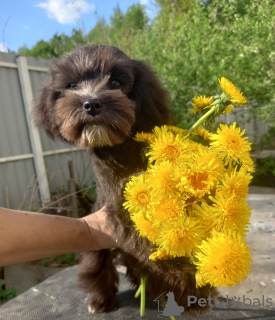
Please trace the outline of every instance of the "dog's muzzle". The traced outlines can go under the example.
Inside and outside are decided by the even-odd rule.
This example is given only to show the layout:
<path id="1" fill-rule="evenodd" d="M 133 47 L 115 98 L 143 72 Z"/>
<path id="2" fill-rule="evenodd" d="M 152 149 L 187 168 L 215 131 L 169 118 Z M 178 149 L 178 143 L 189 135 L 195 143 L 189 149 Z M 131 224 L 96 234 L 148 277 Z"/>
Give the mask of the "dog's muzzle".
<path id="1" fill-rule="evenodd" d="M 83 103 L 83 107 L 87 114 L 93 116 L 95 116 L 99 114 L 102 106 L 100 101 L 96 99 L 88 99 Z"/>

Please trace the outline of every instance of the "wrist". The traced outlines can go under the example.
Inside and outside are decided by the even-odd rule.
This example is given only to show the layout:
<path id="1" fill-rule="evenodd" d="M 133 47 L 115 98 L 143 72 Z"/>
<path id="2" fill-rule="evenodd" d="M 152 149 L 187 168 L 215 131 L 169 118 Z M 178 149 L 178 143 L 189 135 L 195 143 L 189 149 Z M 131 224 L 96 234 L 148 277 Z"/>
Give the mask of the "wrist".
<path id="1" fill-rule="evenodd" d="M 94 232 L 93 228 L 91 228 L 85 219 L 85 218 L 86 217 L 77 219 L 80 224 L 81 224 L 81 228 L 83 231 L 83 236 L 80 238 L 81 242 L 82 249 L 79 251 L 83 251 L 96 250 L 97 244 L 97 240 L 94 234 Z"/>
<path id="2" fill-rule="evenodd" d="M 83 218 L 79 219 L 85 226 L 89 231 L 87 232 L 88 238 L 87 244 L 90 246 L 90 250 L 96 250 L 107 249 L 112 248 L 117 246 L 112 236 L 112 229 L 108 225 L 107 213 L 104 208 L 100 210 Z"/>

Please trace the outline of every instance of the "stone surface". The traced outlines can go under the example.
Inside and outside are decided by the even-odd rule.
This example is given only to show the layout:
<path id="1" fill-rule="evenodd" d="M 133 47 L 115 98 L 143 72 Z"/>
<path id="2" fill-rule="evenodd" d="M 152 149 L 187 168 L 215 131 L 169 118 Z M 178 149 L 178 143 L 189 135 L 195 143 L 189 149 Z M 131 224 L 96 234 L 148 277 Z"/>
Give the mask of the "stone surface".
<path id="1" fill-rule="evenodd" d="M 270 195 L 273 194 L 274 196 L 275 192 L 275 188 L 262 187 L 254 186 L 249 186 L 249 193 L 252 194 L 266 194 Z"/>
<path id="2" fill-rule="evenodd" d="M 119 288 L 117 308 L 110 313 L 94 314 L 88 312 L 87 306 L 87 297 L 78 287 L 76 274 L 77 270 L 77 265 L 66 269 L 56 274 L 12 300 L 8 302 L 0 308 L 0 319 L 11 320 L 17 319 L 22 320 L 53 320 L 57 319 L 64 320 L 111 320 L 126 319 L 128 320 L 141 319 L 139 312 L 139 299 L 134 298 L 135 291 L 131 289 L 123 273 L 120 273 L 120 284 Z M 223 300 L 224 306 L 218 306 L 214 307 L 210 314 L 198 318 L 205 320 L 235 319 L 275 319 L 275 310 L 268 308 L 255 308 L 247 306 L 237 306 L 230 301 Z M 160 307 L 158 311 L 158 301 L 146 301 L 146 309 L 144 319 L 155 319 L 162 318 L 161 314 L 164 309 Z M 187 320 L 193 319 L 185 315 L 175 318 L 177 319 L 181 318 Z M 170 317 L 165 318 L 170 319 Z"/>
<path id="3" fill-rule="evenodd" d="M 60 271 L 65 268 L 59 268 L 43 267 L 38 265 L 22 264 L 14 264 L 16 265 L 5 266 L 4 269 L 5 285 L 6 289 L 12 288 L 16 288 L 18 294 L 25 292 L 25 291 L 43 281 L 54 274 Z"/>

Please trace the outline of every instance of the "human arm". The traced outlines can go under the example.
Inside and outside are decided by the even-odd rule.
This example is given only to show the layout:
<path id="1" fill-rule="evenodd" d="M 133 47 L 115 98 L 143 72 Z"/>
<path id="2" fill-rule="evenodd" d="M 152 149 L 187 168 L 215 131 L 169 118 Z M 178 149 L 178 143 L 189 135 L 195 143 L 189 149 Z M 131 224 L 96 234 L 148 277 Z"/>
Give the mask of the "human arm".
<path id="1" fill-rule="evenodd" d="M 107 214 L 104 207 L 95 213 L 81 219 L 76 219 L 60 216 L 0 208 L 0 266 L 35 260 L 51 256 L 69 253 L 103 249 L 115 247 L 115 243 L 111 235 L 111 230 L 108 228 L 106 220 Z"/>

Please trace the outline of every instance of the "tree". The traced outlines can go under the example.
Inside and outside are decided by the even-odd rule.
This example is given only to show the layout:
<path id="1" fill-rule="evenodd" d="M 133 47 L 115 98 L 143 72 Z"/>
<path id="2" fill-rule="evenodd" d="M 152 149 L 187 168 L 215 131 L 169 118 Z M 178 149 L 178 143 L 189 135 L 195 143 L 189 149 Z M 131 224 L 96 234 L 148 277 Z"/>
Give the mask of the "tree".
<path id="1" fill-rule="evenodd" d="M 195 0 L 156 0 L 156 4 L 160 7 L 163 12 L 168 13 L 173 12 L 174 14 L 179 13 L 177 14 L 182 13 L 187 11 L 191 8 L 192 2 Z"/>
<path id="2" fill-rule="evenodd" d="M 112 41 L 110 37 L 110 28 L 108 24 L 106 22 L 104 18 L 101 18 L 100 20 L 99 18 L 94 28 L 90 30 L 90 31 L 88 34 L 89 43 L 92 44 L 98 44 L 111 45 L 112 43 Z"/>
<path id="3" fill-rule="evenodd" d="M 111 22 L 110 27 L 110 38 L 113 44 L 123 50 L 126 54 L 131 55 L 132 53 L 131 45 L 132 41 L 136 34 L 146 29 L 149 19 L 146 13 L 145 7 L 140 4 L 134 4 L 128 8 L 125 16 L 121 11 L 119 7 L 114 8 L 114 12 L 110 19 Z"/>
<path id="4" fill-rule="evenodd" d="M 54 49 L 50 44 L 50 43 L 43 41 L 45 40 L 40 40 L 32 49 L 29 49 L 25 46 L 22 47 L 18 49 L 18 54 L 27 56 L 40 57 L 38 58 L 51 59 L 57 57 L 58 57 Z"/>

